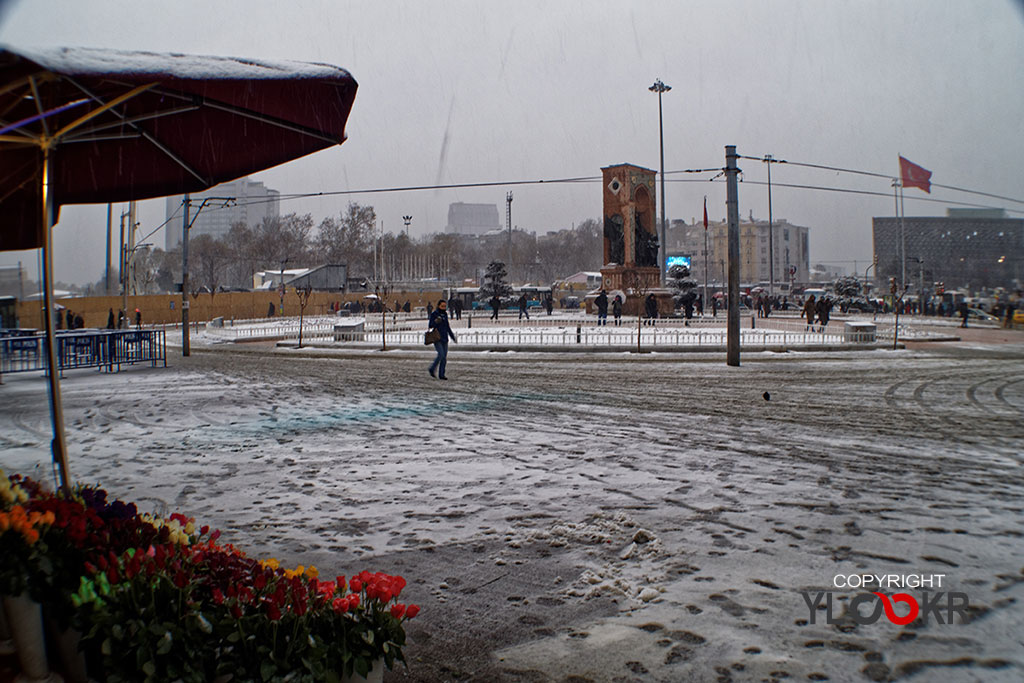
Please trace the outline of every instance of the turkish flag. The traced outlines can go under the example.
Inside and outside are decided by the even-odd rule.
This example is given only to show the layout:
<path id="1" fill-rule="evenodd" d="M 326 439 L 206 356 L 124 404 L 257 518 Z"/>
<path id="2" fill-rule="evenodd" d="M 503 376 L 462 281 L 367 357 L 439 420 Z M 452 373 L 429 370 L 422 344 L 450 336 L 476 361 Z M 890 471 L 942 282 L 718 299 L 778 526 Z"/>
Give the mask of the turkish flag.
<path id="1" fill-rule="evenodd" d="M 709 229 L 708 228 L 708 219 L 706 205 L 706 195 L 704 198 L 704 208 L 703 221 L 705 230 Z"/>
<path id="2" fill-rule="evenodd" d="M 915 164 L 899 155 L 899 160 L 902 183 L 904 187 L 917 187 L 923 190 L 927 193 L 930 193 L 930 180 L 932 173 L 922 167 Z"/>

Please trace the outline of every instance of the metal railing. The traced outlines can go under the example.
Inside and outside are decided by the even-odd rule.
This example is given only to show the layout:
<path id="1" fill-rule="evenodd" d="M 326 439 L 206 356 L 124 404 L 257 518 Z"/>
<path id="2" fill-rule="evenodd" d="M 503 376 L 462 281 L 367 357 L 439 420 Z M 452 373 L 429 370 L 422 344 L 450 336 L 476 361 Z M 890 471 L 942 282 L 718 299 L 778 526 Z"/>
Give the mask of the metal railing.
<path id="1" fill-rule="evenodd" d="M 109 371 L 120 370 L 120 366 L 141 363 L 148 363 L 155 368 L 160 362 L 166 368 L 166 335 L 162 328 L 129 330 L 85 330 L 60 332 L 56 335 L 58 372 L 71 369 L 92 368 Z M 4 333 L 0 338 L 0 372 L 7 373 L 38 371 L 48 371 L 48 359 L 45 334 L 10 334 Z"/>

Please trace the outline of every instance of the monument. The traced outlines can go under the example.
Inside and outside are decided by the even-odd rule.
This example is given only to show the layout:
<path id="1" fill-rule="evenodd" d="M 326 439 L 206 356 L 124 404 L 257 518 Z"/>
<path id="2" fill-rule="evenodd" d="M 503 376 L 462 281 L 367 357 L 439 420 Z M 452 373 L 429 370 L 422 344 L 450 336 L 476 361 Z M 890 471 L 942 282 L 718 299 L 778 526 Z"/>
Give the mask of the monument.
<path id="1" fill-rule="evenodd" d="M 654 294 L 658 302 L 659 317 L 671 313 L 673 309 L 672 294 L 661 288 L 659 261 L 660 253 L 657 232 L 655 183 L 656 171 L 629 164 L 619 164 L 602 168 L 603 180 L 604 266 L 600 269 L 604 288 L 612 298 L 614 292 L 621 292 L 625 295 L 624 312 L 630 316 L 643 311 L 643 300 L 650 294 Z M 594 298 L 588 295 L 588 303 Z"/>

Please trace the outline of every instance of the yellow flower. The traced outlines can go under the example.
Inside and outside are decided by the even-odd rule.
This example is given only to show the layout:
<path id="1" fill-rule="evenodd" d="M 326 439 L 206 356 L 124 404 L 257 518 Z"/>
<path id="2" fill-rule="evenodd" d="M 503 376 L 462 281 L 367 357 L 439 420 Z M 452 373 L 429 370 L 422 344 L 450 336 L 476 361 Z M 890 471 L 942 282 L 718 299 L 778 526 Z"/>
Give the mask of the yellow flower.
<path id="1" fill-rule="evenodd" d="M 269 558 L 265 560 L 260 560 L 261 566 L 275 570 L 279 568 L 279 563 L 277 559 L 273 558 Z"/>

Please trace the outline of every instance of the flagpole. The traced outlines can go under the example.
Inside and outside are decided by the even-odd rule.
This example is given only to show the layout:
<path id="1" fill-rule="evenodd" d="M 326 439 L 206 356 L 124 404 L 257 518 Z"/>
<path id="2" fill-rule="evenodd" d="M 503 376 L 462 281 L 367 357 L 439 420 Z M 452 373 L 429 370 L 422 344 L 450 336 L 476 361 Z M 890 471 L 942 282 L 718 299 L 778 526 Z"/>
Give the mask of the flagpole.
<path id="1" fill-rule="evenodd" d="M 903 231 L 903 223 L 900 216 L 899 205 L 898 188 L 901 184 L 901 181 L 894 178 L 892 184 L 894 192 L 894 217 L 897 222 L 897 226 L 899 241 L 898 249 L 897 249 L 901 262 L 905 261 Z"/>
<path id="2" fill-rule="evenodd" d="M 903 188 L 903 184 L 900 182 L 899 189 L 900 217 L 901 249 L 902 254 L 901 269 L 901 286 L 906 286 L 906 255 L 904 213 Z"/>

